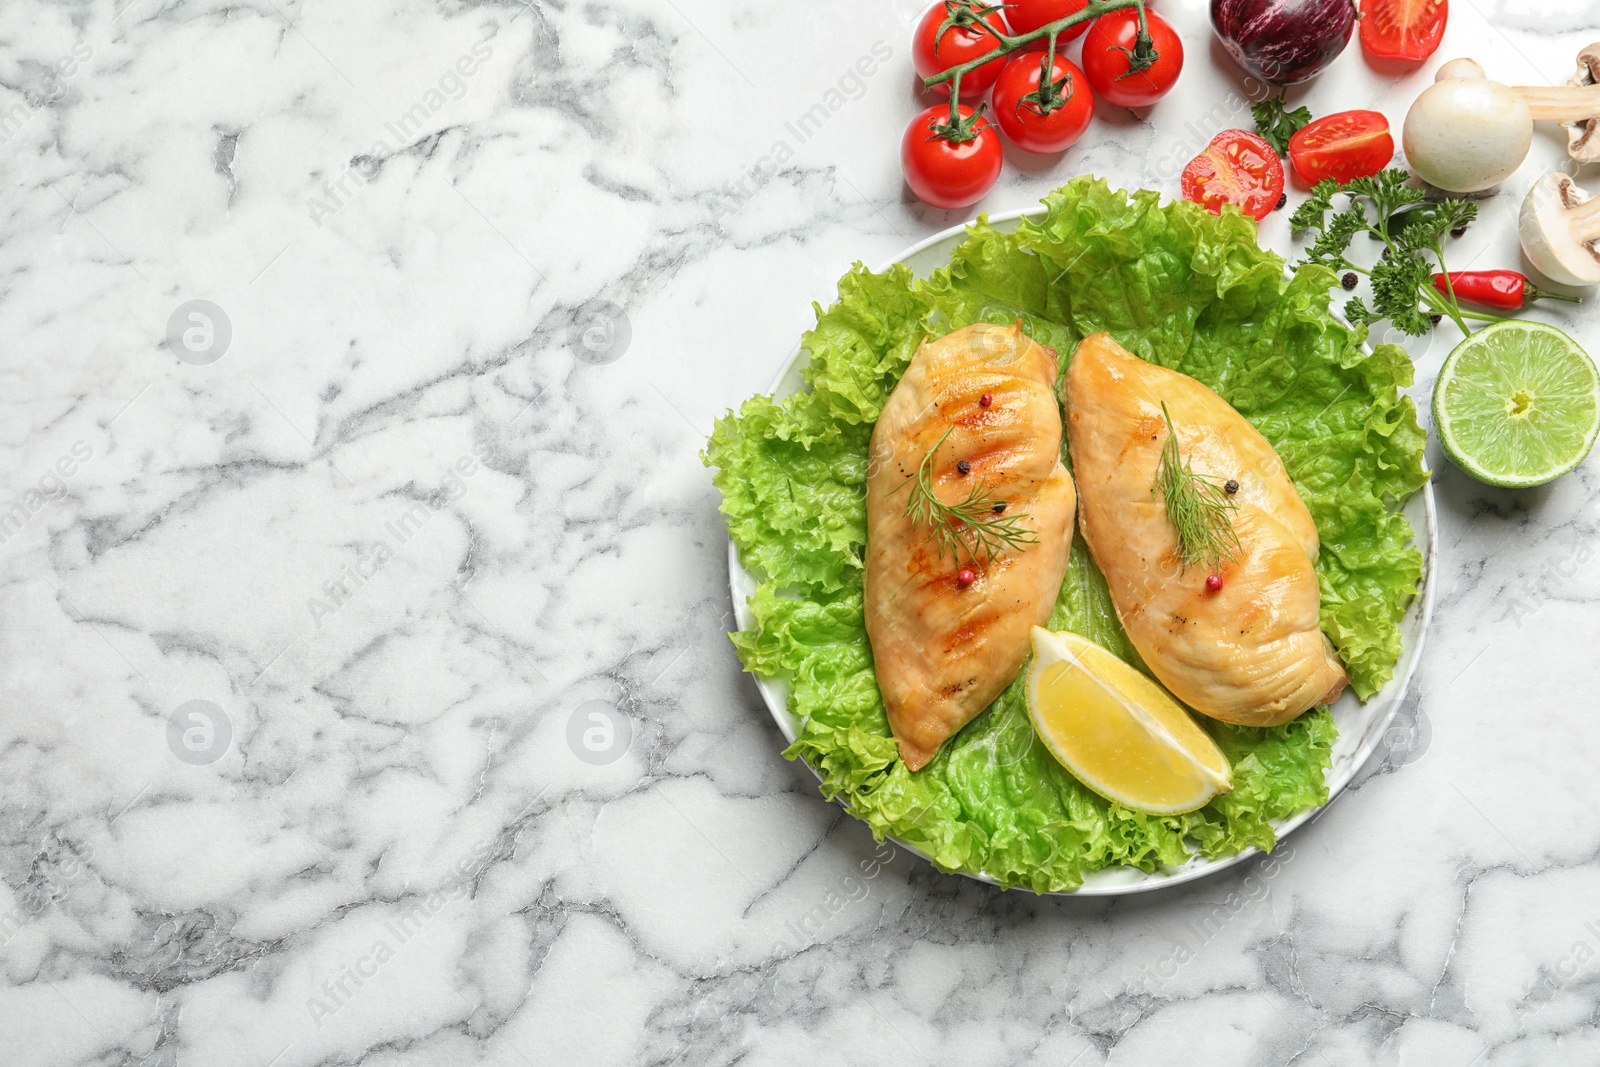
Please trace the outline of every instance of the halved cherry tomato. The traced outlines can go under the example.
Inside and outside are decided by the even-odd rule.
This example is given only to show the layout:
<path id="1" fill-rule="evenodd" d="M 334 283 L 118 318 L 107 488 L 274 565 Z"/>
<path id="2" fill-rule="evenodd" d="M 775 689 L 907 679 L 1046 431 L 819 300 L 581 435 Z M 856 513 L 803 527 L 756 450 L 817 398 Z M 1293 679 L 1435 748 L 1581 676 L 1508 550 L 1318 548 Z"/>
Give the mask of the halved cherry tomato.
<path id="1" fill-rule="evenodd" d="M 1020 35 L 1040 28 L 1051 22 L 1077 14 L 1088 6 L 1089 0 L 1014 0 L 1005 8 L 1007 21 L 1015 34 Z M 1084 21 L 1061 33 L 1057 39 L 1059 46 L 1084 34 L 1089 28 L 1091 21 Z M 1043 51 L 1047 44 L 1046 39 L 1042 39 L 1027 47 Z"/>
<path id="2" fill-rule="evenodd" d="M 1231 129 L 1218 134 L 1206 149 L 1186 166 L 1182 175 L 1183 196 L 1220 216 L 1223 204 L 1231 203 L 1259 221 L 1276 208 L 1284 193 L 1285 176 L 1281 162 L 1270 144 L 1256 134 L 1240 129 Z"/>
<path id="3" fill-rule="evenodd" d="M 983 197 L 996 182 L 1001 172 L 1003 155 L 998 132 L 982 117 L 971 124 L 976 133 L 976 137 L 957 143 L 939 135 L 937 130 L 949 122 L 949 104 L 939 103 L 921 112 L 908 126 L 902 142 L 902 167 L 907 184 L 920 199 L 935 207 L 948 209 L 968 206 Z M 958 104 L 961 120 L 971 120 L 975 109 Z"/>
<path id="4" fill-rule="evenodd" d="M 1448 19 L 1448 0 L 1361 0 L 1360 39 L 1365 52 L 1376 58 L 1409 62 L 1419 62 L 1431 56 L 1438 48 Z"/>
<path id="5" fill-rule="evenodd" d="M 1019 148 L 1036 153 L 1051 153 L 1063 151 L 1077 141 L 1089 127 L 1093 112 L 1094 98 L 1084 71 L 1059 54 L 1054 57 L 1051 79 L 1055 97 L 1066 99 L 1045 112 L 1039 96 L 1043 66 L 1043 54 L 1029 51 L 1013 56 L 1002 71 L 993 92 L 994 117 L 1001 129 Z"/>
<path id="6" fill-rule="evenodd" d="M 1180 38 L 1171 25 L 1154 12 L 1147 10 L 1145 16 L 1149 34 L 1158 55 L 1150 67 L 1135 73 L 1130 73 L 1138 36 L 1139 22 L 1137 8 L 1126 8 L 1109 13 L 1096 20 L 1083 40 L 1082 65 L 1096 95 L 1119 107 L 1144 107 L 1155 103 L 1173 87 L 1183 67 L 1184 53 Z"/>
<path id="7" fill-rule="evenodd" d="M 1385 168 L 1393 158 L 1395 146 L 1387 120 L 1381 113 L 1365 110 L 1352 110 L 1337 113 L 1315 120 L 1294 134 L 1289 141 L 1289 156 L 1295 173 L 1309 186 L 1327 178 L 1342 182 L 1373 175 Z"/>
<path id="8" fill-rule="evenodd" d="M 975 26 L 951 26 L 939 34 L 939 28 L 951 17 L 952 7 L 942 0 L 927 10 L 915 27 L 912 45 L 913 66 L 920 77 L 927 78 L 995 50 L 1000 42 L 991 34 Z M 1004 65 L 1006 57 L 1002 56 L 963 75 L 961 79 L 961 99 L 975 100 L 987 92 L 994 83 Z M 1007 24 L 998 11 L 983 17 L 982 22 L 1000 33 L 1007 33 Z M 948 99 L 948 83 L 942 83 L 932 89 Z"/>

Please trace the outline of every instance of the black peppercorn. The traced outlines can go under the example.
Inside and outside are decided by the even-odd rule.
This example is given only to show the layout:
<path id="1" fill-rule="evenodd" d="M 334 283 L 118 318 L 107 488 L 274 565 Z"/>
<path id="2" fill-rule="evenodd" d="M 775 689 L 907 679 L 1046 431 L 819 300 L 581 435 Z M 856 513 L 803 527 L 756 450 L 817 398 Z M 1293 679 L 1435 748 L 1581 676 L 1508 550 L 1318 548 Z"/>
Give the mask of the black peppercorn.
<path id="1" fill-rule="evenodd" d="M 1353 272 L 1346 272 L 1341 279 L 1341 284 L 1345 290 L 1353 290 L 1357 285 L 1359 281 L 1358 275 Z"/>
<path id="2" fill-rule="evenodd" d="M 1280 198 L 1275 207 L 1275 210 L 1280 210 L 1286 206 L 1288 202 L 1288 196 L 1286 192 L 1281 194 Z"/>
<path id="3" fill-rule="evenodd" d="M 1462 225 L 1451 230 L 1450 232 L 1452 237 L 1459 238 L 1463 236 L 1467 230 L 1467 225 Z"/>
<path id="4" fill-rule="evenodd" d="M 997 514 L 1003 513 L 1008 506 L 1006 501 L 1001 501 L 993 504 L 993 512 Z"/>
<path id="5" fill-rule="evenodd" d="M 970 473 L 971 467 L 970 462 L 964 459 L 957 462 L 957 468 L 960 474 L 965 475 Z"/>
<path id="6" fill-rule="evenodd" d="M 1238 480 L 1230 479 L 1225 482 L 1224 488 L 1226 493 L 1231 496 L 1237 493 L 1240 487 Z"/>
<path id="7" fill-rule="evenodd" d="M 1441 314 L 1433 314 L 1429 316 L 1430 322 L 1434 325 L 1439 325 L 1443 317 Z"/>

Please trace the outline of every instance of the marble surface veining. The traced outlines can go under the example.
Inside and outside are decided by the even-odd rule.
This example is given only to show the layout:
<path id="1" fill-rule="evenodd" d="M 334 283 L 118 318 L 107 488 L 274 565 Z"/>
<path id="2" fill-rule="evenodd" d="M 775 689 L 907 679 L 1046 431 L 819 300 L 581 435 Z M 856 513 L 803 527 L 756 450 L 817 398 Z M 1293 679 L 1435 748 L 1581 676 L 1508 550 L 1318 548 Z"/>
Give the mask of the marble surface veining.
<path id="1" fill-rule="evenodd" d="M 698 452 L 715 416 L 766 386 L 838 275 L 964 219 L 911 201 L 898 175 L 898 138 L 918 105 L 906 45 L 919 2 L 781 5 L 739 0 L 381 0 L 14 0 L 0 7 L 0 440 L 0 1064 L 235 1067 L 824 1063 L 1501 1065 L 1600 1062 L 1600 730 L 1591 719 L 1600 628 L 1595 463 L 1538 492 L 1491 491 L 1462 477 L 1433 449 L 1440 518 L 1439 605 L 1404 727 L 1370 772 L 1276 855 L 1177 891 L 1110 902 L 1000 893 L 875 843 L 792 763 L 729 647 L 724 526 Z M 1159 0 L 1189 48 L 1180 91 L 1144 115 L 1102 106 L 1087 138 L 1059 160 L 1009 156 L 983 211 L 1014 210 L 1080 171 L 1173 193 L 1180 165 L 1221 127 L 1248 124 L 1245 81 L 1210 40 L 1202 0 Z M 1296 97 L 1319 113 L 1365 105 L 1399 120 L 1440 59 L 1471 53 L 1505 82 L 1562 82 L 1600 21 L 1590 0 L 1457 0 L 1444 50 L 1420 73 L 1374 71 L 1354 47 Z M 1540 130 L 1531 159 L 1462 242 L 1458 267 L 1515 265 L 1514 213 L 1527 183 L 1564 157 L 1556 130 Z M 1587 305 L 1541 311 L 1600 349 L 1600 320 Z M 1451 337 L 1412 343 L 1425 398 Z M 1291 247 L 1282 213 L 1262 240 Z"/>

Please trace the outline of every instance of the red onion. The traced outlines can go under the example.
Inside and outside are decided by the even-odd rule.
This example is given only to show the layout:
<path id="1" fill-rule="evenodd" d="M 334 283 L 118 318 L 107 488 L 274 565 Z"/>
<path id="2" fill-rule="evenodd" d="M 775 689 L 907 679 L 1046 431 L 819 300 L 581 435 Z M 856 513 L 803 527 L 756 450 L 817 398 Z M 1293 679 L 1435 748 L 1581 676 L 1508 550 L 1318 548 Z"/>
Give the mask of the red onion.
<path id="1" fill-rule="evenodd" d="M 1211 0 L 1210 14 L 1213 28 L 1233 58 L 1252 75 L 1276 85 L 1290 85 L 1305 81 L 1323 70 L 1348 45 L 1357 16 L 1353 0 Z"/>

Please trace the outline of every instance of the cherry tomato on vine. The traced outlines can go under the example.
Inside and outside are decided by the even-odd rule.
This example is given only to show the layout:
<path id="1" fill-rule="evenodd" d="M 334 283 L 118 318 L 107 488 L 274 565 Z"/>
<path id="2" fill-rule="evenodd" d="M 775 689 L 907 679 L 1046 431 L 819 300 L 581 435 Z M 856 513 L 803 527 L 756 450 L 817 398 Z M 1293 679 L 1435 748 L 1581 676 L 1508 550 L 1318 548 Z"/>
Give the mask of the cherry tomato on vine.
<path id="1" fill-rule="evenodd" d="M 1276 208 L 1284 194 L 1285 176 L 1282 164 L 1272 146 L 1256 134 L 1240 129 L 1231 129 L 1218 134 L 1204 151 L 1187 165 L 1182 174 L 1182 189 L 1184 197 L 1219 215 L 1224 204 L 1231 203 L 1259 221 Z"/>
<path id="2" fill-rule="evenodd" d="M 912 60 L 917 74 L 924 79 L 981 56 L 995 49 L 999 43 L 996 37 L 975 25 L 952 25 L 939 32 L 948 20 L 959 17 L 958 9 L 974 10 L 959 0 L 941 0 L 927 10 L 915 27 L 912 44 Z M 1003 55 L 963 75 L 961 79 L 961 99 L 976 100 L 992 87 L 1005 61 Z M 1007 24 L 997 10 L 983 17 L 982 22 L 1000 33 L 1007 33 Z M 932 89 L 948 99 L 948 83 L 941 83 Z"/>
<path id="3" fill-rule="evenodd" d="M 1014 0 L 1006 8 L 1006 18 L 1014 34 L 1019 35 L 1038 29 L 1049 23 L 1078 13 L 1088 6 L 1089 0 Z M 1087 32 L 1090 22 L 1086 20 L 1061 33 L 1057 38 L 1058 46 L 1075 39 Z M 1045 38 L 1028 45 L 1029 49 L 1043 50 L 1047 44 Z"/>
<path id="4" fill-rule="evenodd" d="M 1145 107 L 1154 103 L 1169 92 L 1180 75 L 1185 59 L 1180 37 L 1162 17 L 1147 9 L 1145 16 L 1155 58 L 1139 57 L 1138 39 L 1139 23 L 1137 8 L 1128 8 L 1109 13 L 1096 20 L 1084 38 L 1082 64 L 1096 95 L 1119 107 Z M 1144 69 L 1132 72 L 1132 66 L 1140 62 L 1149 63 Z"/>
<path id="5" fill-rule="evenodd" d="M 948 103 L 940 103 L 921 112 L 908 126 L 902 143 L 901 158 L 906 182 L 918 197 L 932 206 L 947 209 L 967 206 L 981 199 L 995 184 L 1001 172 L 1003 154 L 998 134 L 992 126 L 967 105 L 958 105 L 958 111 L 968 139 L 953 142 L 946 134 L 950 133 Z"/>
<path id="6" fill-rule="evenodd" d="M 1419 62 L 1431 56 L 1438 48 L 1448 19 L 1448 0 L 1360 0 L 1360 38 L 1363 49 L 1372 57 L 1405 62 Z"/>
<path id="7" fill-rule="evenodd" d="M 1394 154 L 1394 142 L 1387 119 L 1381 113 L 1365 110 L 1353 110 L 1332 114 L 1316 120 L 1294 134 L 1288 144 L 1290 160 L 1296 174 L 1309 186 L 1326 178 L 1342 182 L 1375 174 L 1387 167 Z"/>
<path id="8" fill-rule="evenodd" d="M 1087 78 L 1078 66 L 1058 54 L 1054 58 L 1051 77 L 1052 93 L 1041 94 L 1042 54 L 1030 51 L 1014 55 L 1003 69 L 994 87 L 993 100 L 994 117 L 1002 132 L 1021 148 L 1034 153 L 1053 153 L 1063 151 L 1077 141 L 1089 127 L 1093 112 L 1094 99 Z M 1052 105 L 1047 111 L 1044 106 L 1047 94 Z"/>

